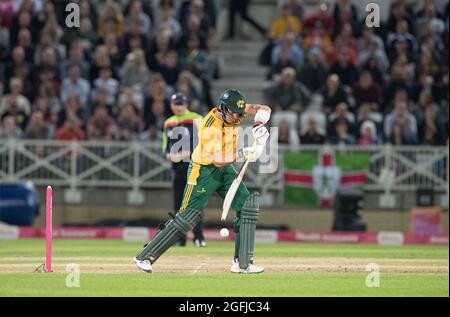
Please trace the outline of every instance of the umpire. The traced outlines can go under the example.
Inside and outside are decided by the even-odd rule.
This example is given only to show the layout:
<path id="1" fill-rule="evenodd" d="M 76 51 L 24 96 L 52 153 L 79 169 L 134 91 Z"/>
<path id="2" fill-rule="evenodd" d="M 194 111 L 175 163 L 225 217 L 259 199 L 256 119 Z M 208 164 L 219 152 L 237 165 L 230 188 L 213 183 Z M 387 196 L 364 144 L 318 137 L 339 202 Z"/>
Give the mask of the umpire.
<path id="1" fill-rule="evenodd" d="M 171 110 L 175 114 L 164 122 L 163 147 L 163 151 L 166 155 L 167 159 L 172 162 L 173 178 L 174 210 L 178 211 L 181 206 L 184 191 L 187 181 L 187 173 L 191 154 L 198 141 L 197 132 L 203 116 L 188 110 L 189 102 L 188 98 L 181 93 L 176 93 L 171 96 Z M 194 242 L 197 247 L 202 247 L 206 246 L 203 234 L 203 219 L 193 228 L 194 238 Z M 179 245 L 185 246 L 187 238 L 180 239 Z"/>

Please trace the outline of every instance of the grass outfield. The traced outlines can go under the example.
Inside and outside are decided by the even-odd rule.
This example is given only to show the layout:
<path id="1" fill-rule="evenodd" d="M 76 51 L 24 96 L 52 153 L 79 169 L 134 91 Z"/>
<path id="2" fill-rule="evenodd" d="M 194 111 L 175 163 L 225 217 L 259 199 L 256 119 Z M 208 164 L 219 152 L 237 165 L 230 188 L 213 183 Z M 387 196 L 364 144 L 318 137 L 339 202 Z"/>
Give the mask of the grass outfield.
<path id="1" fill-rule="evenodd" d="M 258 275 L 237 275 L 228 273 L 233 249 L 232 242 L 210 242 L 206 248 L 196 248 L 192 246 L 171 248 L 154 266 L 155 274 L 146 274 L 138 271 L 130 260 L 142 247 L 142 242 L 111 241 L 105 240 L 54 240 L 54 273 L 48 274 L 31 272 L 44 261 L 45 249 L 45 240 L 24 240 L 0 241 L 0 296 L 449 296 L 449 251 L 448 246 L 391 246 L 336 244 L 308 244 L 296 243 L 260 244 L 256 246 L 256 263 L 265 267 L 266 273 Z M 70 263 L 80 264 L 80 287 L 66 287 L 66 266 Z M 380 269 L 380 287 L 369 288 L 365 284 L 368 273 L 365 269 L 368 263 L 377 263 Z"/>

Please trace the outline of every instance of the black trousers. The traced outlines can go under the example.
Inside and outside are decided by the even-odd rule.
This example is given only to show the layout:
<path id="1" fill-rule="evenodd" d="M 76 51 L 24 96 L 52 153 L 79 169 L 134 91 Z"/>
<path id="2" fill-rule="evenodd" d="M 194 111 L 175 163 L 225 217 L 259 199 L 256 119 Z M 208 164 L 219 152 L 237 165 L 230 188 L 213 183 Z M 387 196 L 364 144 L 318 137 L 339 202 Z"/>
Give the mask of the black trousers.
<path id="1" fill-rule="evenodd" d="M 181 206 L 184 191 L 187 181 L 187 168 L 179 169 L 173 172 L 173 176 L 174 210 L 178 211 Z M 193 228 L 194 240 L 204 240 L 203 231 L 203 219 Z M 186 241 L 186 237 L 182 240 Z"/>
<path id="2" fill-rule="evenodd" d="M 262 35 L 266 35 L 266 29 L 258 23 L 251 17 L 249 16 L 247 11 L 251 0 L 229 0 L 229 28 L 228 37 L 234 37 L 235 29 L 235 16 L 239 13 L 242 19 L 246 21 L 259 31 Z"/>

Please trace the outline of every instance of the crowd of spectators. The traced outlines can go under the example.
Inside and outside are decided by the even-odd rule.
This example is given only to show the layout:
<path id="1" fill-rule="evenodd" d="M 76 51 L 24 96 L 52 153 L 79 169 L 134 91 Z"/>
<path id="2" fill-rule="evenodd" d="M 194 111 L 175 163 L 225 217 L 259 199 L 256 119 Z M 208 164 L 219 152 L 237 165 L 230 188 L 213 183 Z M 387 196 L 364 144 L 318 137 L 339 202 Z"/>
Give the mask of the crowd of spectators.
<path id="1" fill-rule="evenodd" d="M 307 16 L 300 0 L 286 0 L 281 2 L 280 14 L 271 24 L 268 42 L 261 53 L 259 63 L 269 67 L 264 90 L 265 101 L 273 107 L 273 116 L 279 129 L 279 144 L 376 144 L 387 143 L 407 145 L 444 145 L 448 139 L 449 76 L 448 67 L 448 36 L 449 22 L 448 1 L 445 8 L 439 9 L 435 0 L 420 0 L 411 5 L 405 0 L 390 1 L 389 18 L 378 27 L 369 27 L 365 24 L 367 12 L 359 16 L 355 3 L 349 0 L 337 0 L 331 7 L 323 3 Z"/>
<path id="2" fill-rule="evenodd" d="M 191 101 L 191 109 L 204 114 L 213 103 L 210 94 L 210 81 L 218 76 L 217 62 L 214 47 L 219 6 L 217 0 L 158 0 L 154 1 L 140 0 L 91 1 L 87 0 L 74 0 L 80 7 L 80 26 L 71 28 L 66 23 L 66 1 L 52 0 L 1 0 L 0 8 L 0 139 L 18 138 L 35 139 L 79 140 L 160 140 L 163 121 L 171 115 L 169 98 L 175 90 L 184 93 Z"/>
<path id="3" fill-rule="evenodd" d="M 74 0 L 80 7 L 80 28 L 68 28 L 65 24 L 65 2 L 54 0 L 1 0 L 0 8 L 0 139 L 16 138 L 74 140 L 160 140 L 163 122 L 170 115 L 169 96 L 176 91 L 184 93 L 191 101 L 190 109 L 204 114 L 216 103 L 210 92 L 211 81 L 220 76 L 215 46 L 220 3 L 216 0 L 98 0 Z M 268 41 L 259 58 L 260 65 L 268 67 L 264 97 L 273 110 L 272 124 L 279 126 L 279 142 L 286 144 L 377 144 L 381 143 L 443 145 L 448 140 L 448 28 L 448 2 L 445 8 L 439 8 L 433 0 L 419 0 L 412 6 L 405 0 L 390 1 L 389 18 L 378 27 L 368 27 L 351 0 L 337 0 L 332 6 L 322 3 L 308 15 L 301 0 L 281 0 L 280 13 L 268 28 Z"/>

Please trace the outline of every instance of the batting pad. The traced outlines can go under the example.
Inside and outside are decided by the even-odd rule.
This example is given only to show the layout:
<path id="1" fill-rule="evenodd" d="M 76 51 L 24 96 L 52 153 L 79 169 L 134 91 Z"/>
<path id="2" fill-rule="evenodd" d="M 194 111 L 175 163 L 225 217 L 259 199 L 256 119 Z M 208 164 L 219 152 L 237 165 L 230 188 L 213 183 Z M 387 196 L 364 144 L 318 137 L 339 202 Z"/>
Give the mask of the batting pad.
<path id="1" fill-rule="evenodd" d="M 202 219 L 202 211 L 195 209 L 186 209 L 185 211 L 177 213 L 174 218 L 167 221 L 164 226 L 147 245 L 145 245 L 143 249 L 136 257 L 139 260 L 144 260 L 148 259 L 152 264 L 165 252 L 178 241 Z"/>
<path id="2" fill-rule="evenodd" d="M 241 210 L 240 229 L 239 227 L 240 235 L 239 260 L 239 265 L 241 269 L 246 269 L 253 259 L 255 239 L 256 227 L 259 211 L 259 193 L 256 192 L 249 195 Z"/>

